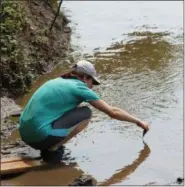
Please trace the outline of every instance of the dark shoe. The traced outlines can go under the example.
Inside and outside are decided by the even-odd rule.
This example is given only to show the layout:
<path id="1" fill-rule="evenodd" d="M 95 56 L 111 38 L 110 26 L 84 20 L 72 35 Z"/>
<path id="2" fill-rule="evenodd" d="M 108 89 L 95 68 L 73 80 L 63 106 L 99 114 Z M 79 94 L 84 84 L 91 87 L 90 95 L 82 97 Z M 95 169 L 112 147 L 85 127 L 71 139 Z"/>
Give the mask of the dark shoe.
<path id="1" fill-rule="evenodd" d="M 62 160 L 64 153 L 64 148 L 63 146 L 59 148 L 55 151 L 43 150 L 41 152 L 41 156 L 43 160 L 43 161 L 51 163 L 58 163 Z"/>

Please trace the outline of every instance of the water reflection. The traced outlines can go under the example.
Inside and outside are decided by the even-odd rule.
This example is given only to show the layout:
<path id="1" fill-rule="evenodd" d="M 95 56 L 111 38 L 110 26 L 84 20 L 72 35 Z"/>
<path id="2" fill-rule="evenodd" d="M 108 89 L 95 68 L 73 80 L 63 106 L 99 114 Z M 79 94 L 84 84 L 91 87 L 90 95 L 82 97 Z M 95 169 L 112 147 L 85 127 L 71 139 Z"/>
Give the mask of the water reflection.
<path id="1" fill-rule="evenodd" d="M 34 169 L 31 170 L 31 171 L 21 175 L 17 175 L 17 176 L 11 179 L 7 180 L 7 184 L 9 185 L 13 184 L 14 185 L 27 185 L 32 186 L 37 185 L 35 186 L 44 185 L 51 185 L 51 186 L 55 185 L 59 185 L 66 186 L 72 183 L 75 179 L 84 174 L 84 173 L 74 161 L 74 163 L 70 161 L 69 160 L 66 160 L 59 165 L 54 165 L 56 166 L 50 165 L 43 165 Z M 97 182 L 94 178 L 92 182 L 97 183 Z M 6 183 L 6 180 L 3 180 L 3 183 Z"/>
<path id="2" fill-rule="evenodd" d="M 140 152 L 138 158 L 137 158 L 132 162 L 133 163 L 121 169 L 110 178 L 103 182 L 98 184 L 98 185 L 103 186 L 115 185 L 117 183 L 122 181 L 129 175 L 135 171 L 141 163 L 143 163 L 147 158 L 148 157 L 149 157 L 151 151 L 148 145 L 144 142 L 144 147 Z"/>
<path id="3" fill-rule="evenodd" d="M 84 174 L 84 170 L 83 172 L 79 167 L 76 162 L 72 163 L 71 161 L 67 160 L 66 161 L 61 163 L 61 165 L 52 166 L 46 165 L 44 165 L 40 167 L 38 167 L 31 171 L 23 175 L 20 175 L 16 177 L 9 180 L 8 181 L 9 184 L 20 185 L 68 185 L 74 181 L 75 179 Z M 97 183 L 97 179 L 93 178 L 93 183 L 98 185 L 105 186 L 113 185 L 117 183 L 122 181 L 137 169 L 149 156 L 151 151 L 148 145 L 144 142 L 144 146 L 142 150 L 140 152 L 138 157 L 129 165 L 121 169 L 116 173 L 111 176 L 110 178 L 103 182 L 99 183 Z M 50 176 L 52 176 L 55 180 L 51 180 Z"/>
<path id="4" fill-rule="evenodd" d="M 176 50 L 177 46 L 174 45 L 168 41 L 166 37 L 167 37 L 171 34 L 167 32 L 161 32 L 155 33 L 147 31 L 148 32 L 136 32 L 128 33 L 128 38 L 126 42 L 122 40 L 122 41 L 114 43 L 103 52 L 95 52 L 94 55 L 96 59 L 96 67 L 100 73 L 115 73 L 123 70 L 123 67 L 128 68 L 132 67 L 132 70 L 139 71 L 148 69 L 153 70 L 158 70 L 164 67 L 176 54 Z"/>

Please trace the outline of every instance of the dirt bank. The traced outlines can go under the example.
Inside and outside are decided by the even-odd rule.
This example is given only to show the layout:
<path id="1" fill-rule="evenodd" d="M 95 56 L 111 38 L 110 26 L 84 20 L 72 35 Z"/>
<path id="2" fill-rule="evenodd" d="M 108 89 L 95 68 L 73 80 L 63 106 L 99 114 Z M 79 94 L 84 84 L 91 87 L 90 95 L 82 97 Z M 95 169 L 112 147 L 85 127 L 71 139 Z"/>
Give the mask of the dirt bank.
<path id="1" fill-rule="evenodd" d="M 9 115 L 15 111 L 20 111 L 21 109 L 21 107 L 16 104 L 13 99 L 12 99 L 5 97 L 1 97 L 1 158 L 13 156 L 17 156 L 19 154 L 38 156 L 38 151 L 34 151 L 33 149 L 29 147 L 23 142 L 19 139 L 18 139 L 15 141 L 10 141 L 11 134 L 17 130 L 18 124 L 18 118 L 13 118 Z"/>
<path id="2" fill-rule="evenodd" d="M 65 63 L 71 51 L 70 38 L 71 34 L 71 30 L 68 26 L 68 20 L 63 11 L 60 12 L 51 31 L 49 29 L 56 14 L 58 5 L 56 0 L 46 1 L 48 0 L 38 0 L 10 1 L 2 0 L 0 4 L 1 14 L 0 12 L 1 30 L 1 85 L 2 83 L 1 92 L 1 140 L 3 140 L 1 144 L 1 156 L 4 156 L 13 151 L 13 147 L 25 147 L 23 143 L 17 142 L 13 145 L 7 141 L 10 135 L 17 127 L 18 123 L 18 119 L 13 119 L 9 116 L 12 111 L 20 110 L 21 108 L 17 106 L 12 98 L 15 98 L 27 92 L 30 86 L 39 76 L 52 70 L 56 65 Z"/>
<path id="3" fill-rule="evenodd" d="M 2 80 L 2 89 L 1 96 L 7 95 L 8 96 L 17 96 L 26 92 L 34 80 L 40 75 L 52 70 L 56 65 L 65 61 L 70 49 L 70 41 L 71 29 L 67 26 L 68 20 L 62 11 L 58 17 L 51 31 L 49 29 L 56 13 L 58 5 L 56 0 L 49 1 L 43 0 L 35 0 L 13 1 L 7 1 L 3 0 L 1 4 L 1 58 L 2 66 L 1 70 Z"/>

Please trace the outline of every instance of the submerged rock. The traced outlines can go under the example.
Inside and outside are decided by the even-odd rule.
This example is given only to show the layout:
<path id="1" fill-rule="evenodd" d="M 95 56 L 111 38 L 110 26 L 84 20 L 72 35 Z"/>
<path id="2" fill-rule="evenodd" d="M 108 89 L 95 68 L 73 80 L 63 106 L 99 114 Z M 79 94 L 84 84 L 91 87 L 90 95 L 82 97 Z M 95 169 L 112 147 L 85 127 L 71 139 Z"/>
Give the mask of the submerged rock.
<path id="1" fill-rule="evenodd" d="M 21 111 L 22 108 L 14 102 L 14 100 L 10 98 L 3 96 L 5 97 L 1 97 L 1 119 L 5 119 L 6 117 L 10 116 L 11 113 L 15 111 Z"/>
<path id="2" fill-rule="evenodd" d="M 179 184 L 182 184 L 184 182 L 184 178 L 179 178 L 181 177 L 177 178 L 177 181 L 175 181 Z"/>
<path id="3" fill-rule="evenodd" d="M 74 180 L 75 181 L 71 184 L 68 185 L 70 186 L 95 186 L 94 182 L 93 181 L 92 177 L 85 175 L 83 175 L 81 176 Z"/>
<path id="4" fill-rule="evenodd" d="M 24 143 L 23 141 L 19 140 L 14 143 L 10 143 L 2 144 L 1 147 L 1 158 L 17 156 L 21 156 L 21 155 L 33 157 L 38 157 L 40 155 L 40 151 L 34 149 Z"/>
<path id="5" fill-rule="evenodd" d="M 8 119 L 1 119 L 1 139 L 7 139 L 11 134 L 17 127 L 18 126 L 17 122 L 15 122 L 7 118 Z"/>

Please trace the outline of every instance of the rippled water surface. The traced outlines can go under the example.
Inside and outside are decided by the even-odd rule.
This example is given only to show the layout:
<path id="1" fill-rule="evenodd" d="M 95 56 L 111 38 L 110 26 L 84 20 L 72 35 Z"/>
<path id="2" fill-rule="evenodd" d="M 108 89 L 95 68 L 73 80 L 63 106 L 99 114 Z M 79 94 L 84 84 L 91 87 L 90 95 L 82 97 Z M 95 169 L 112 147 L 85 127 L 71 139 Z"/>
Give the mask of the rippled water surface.
<path id="1" fill-rule="evenodd" d="M 12 180 L 13 184 L 38 185 L 49 185 L 56 184 L 61 185 L 66 184 L 70 181 L 70 177 L 83 173 L 89 173 L 100 185 L 135 185 L 156 184 L 160 185 L 173 183 L 177 177 L 183 177 L 183 2 L 179 1 L 153 1 L 139 2 L 133 1 L 129 2 L 125 1 L 68 1 L 63 3 L 63 8 L 72 21 L 70 24 L 73 28 L 73 46 L 82 51 L 86 57 L 94 62 L 100 75 L 102 85 L 95 89 L 101 97 L 109 103 L 122 108 L 151 124 L 151 131 L 146 135 L 145 139 L 146 145 L 142 139 L 142 130 L 130 123 L 122 122 L 111 119 L 102 113 L 95 111 L 93 118 L 87 129 L 69 142 L 66 145 L 78 166 L 70 169 L 34 172 L 28 173 Z M 34 90 L 49 78 L 58 76 L 63 69 L 58 68 L 50 74 L 41 78 L 32 88 L 32 92 L 19 99 L 18 103 L 24 106 L 30 96 Z M 62 176 L 65 176 L 65 183 Z"/>

